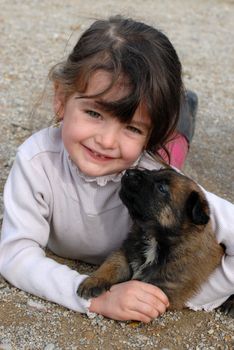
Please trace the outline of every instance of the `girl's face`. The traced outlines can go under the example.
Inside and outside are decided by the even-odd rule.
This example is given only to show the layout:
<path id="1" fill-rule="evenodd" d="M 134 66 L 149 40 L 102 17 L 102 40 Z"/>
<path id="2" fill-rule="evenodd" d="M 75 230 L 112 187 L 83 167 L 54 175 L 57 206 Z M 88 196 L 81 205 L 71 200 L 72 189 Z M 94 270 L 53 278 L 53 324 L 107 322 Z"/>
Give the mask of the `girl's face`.
<path id="1" fill-rule="evenodd" d="M 134 115 L 130 123 L 122 123 L 115 118 L 108 112 L 102 109 L 95 101 L 111 101 L 118 100 L 123 97 L 129 92 L 128 87 L 119 81 L 105 94 L 99 97 L 93 98 L 79 98 L 79 93 L 75 93 L 63 104 L 62 98 L 59 94 L 55 95 L 55 105 L 61 112 L 60 116 L 63 120 L 62 127 L 62 137 L 65 147 L 73 161 L 84 174 L 95 177 L 121 172 L 121 171 L 130 167 L 140 155 L 147 142 L 151 125 L 150 119 L 147 114 L 144 106 L 139 106 Z M 98 71 L 91 76 L 85 95 L 95 95 L 99 93 L 109 86 L 111 79 L 110 73 L 103 71 Z"/>

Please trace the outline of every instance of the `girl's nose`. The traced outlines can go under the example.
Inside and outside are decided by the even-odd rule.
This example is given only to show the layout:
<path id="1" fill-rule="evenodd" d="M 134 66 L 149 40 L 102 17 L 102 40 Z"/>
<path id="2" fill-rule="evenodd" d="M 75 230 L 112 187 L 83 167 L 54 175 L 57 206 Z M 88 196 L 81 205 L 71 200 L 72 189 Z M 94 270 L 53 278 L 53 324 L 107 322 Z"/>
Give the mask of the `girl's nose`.
<path id="1" fill-rule="evenodd" d="M 96 137 L 95 139 L 98 144 L 103 148 L 107 149 L 111 149 L 115 148 L 118 142 L 119 132 L 119 126 L 114 123 L 112 123 L 108 125 L 107 124 L 100 130 L 97 131 Z"/>

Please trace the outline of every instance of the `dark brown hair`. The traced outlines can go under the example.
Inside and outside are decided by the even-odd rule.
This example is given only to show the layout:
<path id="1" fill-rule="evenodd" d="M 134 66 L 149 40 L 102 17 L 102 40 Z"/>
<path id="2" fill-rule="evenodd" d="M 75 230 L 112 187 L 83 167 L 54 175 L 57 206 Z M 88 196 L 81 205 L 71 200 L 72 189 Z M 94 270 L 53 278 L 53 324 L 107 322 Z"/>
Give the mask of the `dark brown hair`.
<path id="1" fill-rule="evenodd" d="M 91 75 L 98 70 L 102 69 L 112 74 L 112 81 L 108 89 L 95 96 L 84 96 L 94 98 L 104 94 L 112 87 L 120 76 L 126 77 L 130 86 L 130 94 L 119 100 L 110 102 L 98 102 L 122 122 L 129 122 L 133 116 L 140 103 L 144 103 L 152 123 L 152 128 L 146 149 L 154 153 L 165 146 L 165 144 L 173 134 L 178 120 L 181 96 L 183 89 L 181 74 L 181 64 L 174 48 L 166 36 L 160 31 L 146 24 L 118 16 L 105 20 L 97 20 L 86 30 L 80 38 L 65 62 L 60 63 L 52 68 L 49 76 L 51 80 L 62 85 L 67 97 L 76 92 L 85 92 Z"/>

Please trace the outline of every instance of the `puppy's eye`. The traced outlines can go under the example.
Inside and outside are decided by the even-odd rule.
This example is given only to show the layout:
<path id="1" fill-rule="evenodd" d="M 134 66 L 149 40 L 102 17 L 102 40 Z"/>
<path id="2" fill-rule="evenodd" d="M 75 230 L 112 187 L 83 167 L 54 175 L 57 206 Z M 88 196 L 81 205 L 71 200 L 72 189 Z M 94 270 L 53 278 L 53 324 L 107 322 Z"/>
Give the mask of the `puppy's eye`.
<path id="1" fill-rule="evenodd" d="M 168 193 L 168 186 L 165 184 L 158 184 L 157 187 L 160 192 L 164 194 Z"/>

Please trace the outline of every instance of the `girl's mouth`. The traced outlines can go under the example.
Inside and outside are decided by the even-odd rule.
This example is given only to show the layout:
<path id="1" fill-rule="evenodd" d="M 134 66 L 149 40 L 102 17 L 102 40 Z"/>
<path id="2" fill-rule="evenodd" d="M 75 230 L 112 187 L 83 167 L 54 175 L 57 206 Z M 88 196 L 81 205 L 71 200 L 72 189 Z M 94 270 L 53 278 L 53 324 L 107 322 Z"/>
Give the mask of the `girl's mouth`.
<path id="1" fill-rule="evenodd" d="M 106 161 L 108 160 L 112 160 L 113 158 L 114 157 L 110 157 L 97 152 L 83 145 L 83 146 L 86 150 L 90 157 L 91 156 L 93 159 Z"/>

